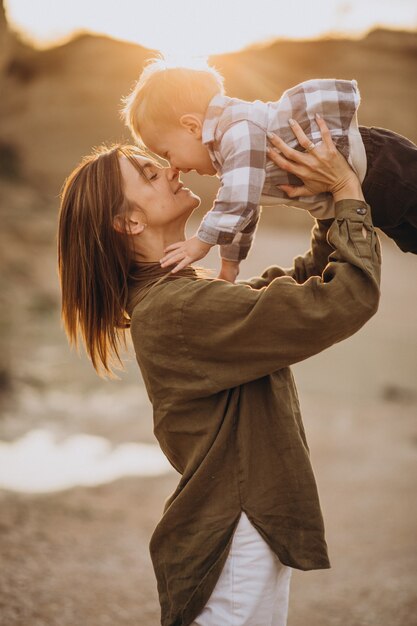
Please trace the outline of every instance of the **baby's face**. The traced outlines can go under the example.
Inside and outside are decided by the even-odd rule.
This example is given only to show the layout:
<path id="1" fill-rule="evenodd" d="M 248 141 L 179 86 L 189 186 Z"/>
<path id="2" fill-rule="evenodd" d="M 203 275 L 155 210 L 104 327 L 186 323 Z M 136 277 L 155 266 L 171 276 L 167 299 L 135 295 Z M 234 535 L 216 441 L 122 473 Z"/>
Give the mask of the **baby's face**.
<path id="1" fill-rule="evenodd" d="M 150 126 L 142 132 L 142 139 L 145 144 L 151 151 L 169 162 L 172 167 L 177 169 L 182 172 L 186 173 L 193 170 L 202 175 L 215 175 L 216 171 L 210 158 L 208 150 L 200 139 L 191 134 L 184 128 L 178 125 L 169 129 L 159 130 Z"/>

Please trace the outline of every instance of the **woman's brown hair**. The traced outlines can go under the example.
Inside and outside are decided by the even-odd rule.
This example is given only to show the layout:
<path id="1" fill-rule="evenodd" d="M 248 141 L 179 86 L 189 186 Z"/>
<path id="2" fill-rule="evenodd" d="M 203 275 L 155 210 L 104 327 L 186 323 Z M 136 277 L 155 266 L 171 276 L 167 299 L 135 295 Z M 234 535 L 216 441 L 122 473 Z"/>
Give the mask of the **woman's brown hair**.
<path id="1" fill-rule="evenodd" d="M 121 366 L 120 347 L 125 345 L 125 329 L 129 327 L 129 318 L 125 311 L 128 295 L 128 278 L 132 257 L 128 234 L 117 232 L 113 225 L 115 215 L 125 215 L 129 209 L 123 191 L 119 159 L 123 154 L 132 163 L 142 176 L 146 178 L 136 157 L 143 154 L 139 149 L 132 146 L 117 145 L 109 147 L 102 147 L 83 159 L 66 180 L 62 191 L 58 231 L 58 266 L 62 295 L 62 319 L 70 344 L 77 346 L 80 335 L 94 367 L 99 374 L 113 376 L 112 368 Z"/>

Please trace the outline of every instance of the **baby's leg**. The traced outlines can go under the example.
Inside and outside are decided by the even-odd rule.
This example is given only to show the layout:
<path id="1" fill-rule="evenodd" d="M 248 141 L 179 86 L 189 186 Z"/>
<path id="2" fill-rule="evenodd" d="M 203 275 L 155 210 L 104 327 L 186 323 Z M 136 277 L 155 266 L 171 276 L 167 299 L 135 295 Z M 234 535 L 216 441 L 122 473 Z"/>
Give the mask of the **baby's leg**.
<path id="1" fill-rule="evenodd" d="M 359 127 L 365 146 L 368 163 L 367 173 L 362 185 L 366 201 L 370 204 L 374 225 L 378 227 L 394 240 L 403 251 L 417 253 L 417 146 L 406 138 L 390 130 L 373 127 Z"/>
<path id="2" fill-rule="evenodd" d="M 403 252 L 409 252 L 417 254 L 417 226 L 414 226 L 410 223 L 404 223 L 394 227 L 385 227 L 380 229 L 391 238 Z"/>

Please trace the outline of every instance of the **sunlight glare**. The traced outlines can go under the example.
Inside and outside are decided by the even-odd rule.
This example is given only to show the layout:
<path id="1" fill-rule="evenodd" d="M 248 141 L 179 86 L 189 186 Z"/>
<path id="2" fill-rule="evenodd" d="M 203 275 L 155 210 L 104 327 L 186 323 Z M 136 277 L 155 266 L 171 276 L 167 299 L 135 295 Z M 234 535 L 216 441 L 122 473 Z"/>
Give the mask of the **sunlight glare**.
<path id="1" fill-rule="evenodd" d="M 127 442 L 113 447 L 110 441 L 102 437 L 83 434 L 72 435 L 61 441 L 56 441 L 54 434 L 48 429 L 40 428 L 28 432 L 19 439 L 12 442 L 0 441 L 0 488 L 25 493 L 44 493 L 66 489 L 78 486 L 90 487 L 111 482 L 126 476 L 160 476 L 173 470 L 157 444 Z"/>
<path id="2" fill-rule="evenodd" d="M 166 49 L 159 49 L 164 61 L 166 68 L 185 67 L 196 70 L 202 70 L 206 69 L 208 62 L 208 55 L 196 56 L 191 53 L 187 53 L 183 51 L 178 51 Z"/>
<path id="3" fill-rule="evenodd" d="M 394 3 L 390 0 L 327 0 L 317 4 L 302 0 L 296 3 L 272 2 L 268 0 L 257 0 L 255 4 L 248 0 L 212 0 L 208 2 L 192 0 L 156 0 L 134 3 L 129 0 L 118 0 L 117 4 L 110 0 L 73 0 L 63 11 L 63 5 L 55 0 L 39 0 L 32 2 L 25 0 L 6 0 L 6 11 L 11 23 L 39 45 L 48 45 L 80 29 L 109 35 L 116 38 L 131 41 L 151 49 L 160 51 L 167 55 L 178 54 L 182 56 L 203 56 L 234 51 L 255 43 L 279 37 L 292 38 L 310 38 L 333 32 L 358 35 L 375 25 L 382 25 L 408 29 L 417 27 L 417 5 L 415 0 L 400 0 Z"/>

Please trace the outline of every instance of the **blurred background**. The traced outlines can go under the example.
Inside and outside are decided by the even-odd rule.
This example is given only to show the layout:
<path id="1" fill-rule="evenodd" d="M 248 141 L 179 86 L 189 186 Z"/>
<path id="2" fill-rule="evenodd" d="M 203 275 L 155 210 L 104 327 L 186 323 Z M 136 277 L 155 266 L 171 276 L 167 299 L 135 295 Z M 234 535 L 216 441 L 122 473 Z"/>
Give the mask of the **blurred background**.
<path id="1" fill-rule="evenodd" d="M 417 7 L 414 1 L 337 1 L 285 3 L 234 1 L 80 2 L 0 0 L 0 305 L 0 624 L 6 626 L 122 626 L 159 624 L 159 612 L 154 578 L 148 554 L 148 540 L 178 477 L 161 455 L 152 434 L 152 411 L 131 349 L 126 354 L 126 370 L 117 382 L 99 379 L 85 356 L 69 352 L 60 323 L 60 300 L 56 269 L 56 231 L 60 189 L 64 180 L 83 155 L 102 142 L 131 141 L 119 117 L 121 96 L 129 92 L 147 59 L 160 49 L 169 56 L 210 55 L 210 60 L 225 76 L 227 94 L 246 99 L 274 100 L 295 83 L 314 77 L 356 78 L 363 96 L 358 118 L 362 124 L 387 127 L 417 141 Z M 356 336 L 294 368 L 326 524 L 332 570 L 294 574 L 288 626 L 411 626 L 417 623 L 416 573 L 417 365 L 417 257 L 402 253 L 381 233 L 383 256 L 382 296 L 379 312 Z M 241 278 L 259 273 L 268 264 L 290 265 L 294 256 L 307 250 L 312 220 L 302 211 L 265 208 L 252 253 L 241 269 Z M 211 205 L 217 187 L 215 179 L 190 175 L 184 179 L 203 199 L 189 232 Z M 217 251 L 212 251 L 204 265 L 218 268 Z"/>

